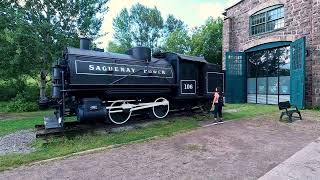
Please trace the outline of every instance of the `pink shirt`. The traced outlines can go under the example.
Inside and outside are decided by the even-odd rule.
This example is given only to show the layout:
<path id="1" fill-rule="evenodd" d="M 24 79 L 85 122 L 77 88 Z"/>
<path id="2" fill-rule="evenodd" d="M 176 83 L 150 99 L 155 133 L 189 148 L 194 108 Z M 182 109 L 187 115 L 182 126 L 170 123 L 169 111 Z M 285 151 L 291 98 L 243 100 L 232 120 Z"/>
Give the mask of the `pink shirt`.
<path id="1" fill-rule="evenodd" d="M 219 95 L 220 97 L 219 93 L 215 92 L 214 95 L 214 101 L 213 99 L 214 103 L 219 103 Z"/>

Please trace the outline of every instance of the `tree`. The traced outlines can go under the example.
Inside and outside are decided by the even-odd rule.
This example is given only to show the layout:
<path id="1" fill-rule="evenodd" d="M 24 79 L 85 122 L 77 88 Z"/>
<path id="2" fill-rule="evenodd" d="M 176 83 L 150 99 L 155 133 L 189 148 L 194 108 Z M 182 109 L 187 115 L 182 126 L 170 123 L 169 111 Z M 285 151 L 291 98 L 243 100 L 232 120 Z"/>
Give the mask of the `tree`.
<path id="1" fill-rule="evenodd" d="M 176 18 L 171 14 L 170 13 L 166 20 L 165 25 L 165 30 L 167 35 L 168 35 L 173 32 L 177 30 L 178 29 L 185 29 L 186 27 L 186 26 L 182 20 Z"/>
<path id="2" fill-rule="evenodd" d="M 138 3 L 131 8 L 131 13 L 130 17 L 132 25 L 131 31 L 135 45 L 140 46 L 146 46 L 152 48 L 150 49 L 154 49 L 159 46 L 158 41 L 161 36 L 161 31 L 163 28 L 163 19 L 161 15 L 161 13 L 156 7 L 152 8 L 149 8 Z"/>
<path id="3" fill-rule="evenodd" d="M 213 63 L 222 64 L 222 35 L 223 19 L 219 18 L 215 20 L 212 18 L 210 18 L 206 21 L 205 25 L 199 28 L 194 29 L 190 44 L 191 48 L 190 55 L 199 56 L 204 56 L 209 62 Z"/>
<path id="4" fill-rule="evenodd" d="M 30 76 L 38 72 L 40 55 L 38 50 L 41 48 L 39 36 L 34 32 L 34 29 L 30 23 L 24 18 L 25 12 L 23 9 L 19 8 L 13 3 L 9 1 L 3 1 L 0 5 L 0 48 L 0 74 L 1 80 L 6 81 L 12 81 L 16 82 L 17 88 L 19 91 L 23 87 L 23 83 L 26 76 Z M 32 63 L 29 61 L 32 60 Z"/>
<path id="5" fill-rule="evenodd" d="M 127 9 L 125 8 L 123 9 L 122 9 L 119 15 L 113 19 L 113 26 L 115 31 L 114 35 L 114 39 L 116 39 L 116 42 L 110 42 L 108 45 L 108 50 L 113 52 L 124 53 L 124 52 L 132 47 L 132 43 L 133 43 L 131 31 L 130 15 Z"/>
<path id="6" fill-rule="evenodd" d="M 119 44 L 113 41 L 111 41 L 108 43 L 107 50 L 109 52 L 124 54 L 126 53 L 128 49 L 129 49 L 131 48 L 127 46 L 122 44 Z"/>
<path id="7" fill-rule="evenodd" d="M 165 50 L 170 52 L 174 52 L 183 54 L 187 54 L 190 50 L 190 38 L 188 34 L 188 30 L 186 29 L 176 29 L 176 30 L 171 33 L 170 33 L 165 42 Z"/>
<path id="8" fill-rule="evenodd" d="M 53 61 L 59 57 L 64 47 L 69 45 L 77 47 L 79 46 L 79 36 L 86 36 L 94 39 L 100 36 L 99 31 L 103 18 L 102 14 L 108 9 L 105 6 L 108 0 L 47 0 L 40 1 L 36 0 L 25 0 L 23 5 L 18 1 L 4 0 L 2 5 L 10 5 L 11 9 L 1 6 L 1 10 L 8 14 L 13 13 L 9 11 L 15 10 L 13 16 L 19 17 L 19 21 L 10 26 L 10 22 L 6 24 L 5 36 L 7 44 L 3 45 L 8 49 L 11 46 L 16 48 L 12 48 L 6 53 L 10 53 L 9 58 L 25 56 L 21 58 L 15 58 L 9 62 L 16 62 L 18 65 L 27 69 L 33 69 L 28 71 L 21 71 L 17 74 L 22 75 L 27 74 L 35 78 L 39 77 L 36 72 L 42 71 L 39 79 L 40 85 L 40 99 L 46 99 L 45 93 L 46 79 L 50 67 Z M 0 61 L 3 61 L 2 55 L 0 55 Z M 21 41 L 16 41 L 18 39 Z"/>
<path id="9" fill-rule="evenodd" d="M 157 49 L 160 45 L 159 40 L 161 38 L 164 25 L 162 17 L 160 11 L 156 7 L 152 8 L 149 8 L 138 3 L 131 7 L 130 11 L 123 9 L 117 17 L 113 20 L 113 26 L 115 31 L 114 38 L 114 42 L 109 43 L 108 50 L 116 50 L 119 52 L 123 52 L 123 49 L 128 49 L 134 46 L 144 46 L 149 47 L 153 50 Z"/>

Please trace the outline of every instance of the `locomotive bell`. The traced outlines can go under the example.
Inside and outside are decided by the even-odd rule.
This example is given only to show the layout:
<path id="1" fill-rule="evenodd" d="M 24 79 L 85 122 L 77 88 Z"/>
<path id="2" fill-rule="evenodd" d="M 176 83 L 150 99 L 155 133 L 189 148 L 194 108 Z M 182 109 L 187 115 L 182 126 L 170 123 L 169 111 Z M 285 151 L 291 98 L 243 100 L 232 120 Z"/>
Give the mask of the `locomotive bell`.
<path id="1" fill-rule="evenodd" d="M 151 61 L 151 49 L 147 47 L 136 47 L 129 49 L 127 52 L 127 54 L 132 56 L 133 58 L 146 61 L 149 62 Z"/>

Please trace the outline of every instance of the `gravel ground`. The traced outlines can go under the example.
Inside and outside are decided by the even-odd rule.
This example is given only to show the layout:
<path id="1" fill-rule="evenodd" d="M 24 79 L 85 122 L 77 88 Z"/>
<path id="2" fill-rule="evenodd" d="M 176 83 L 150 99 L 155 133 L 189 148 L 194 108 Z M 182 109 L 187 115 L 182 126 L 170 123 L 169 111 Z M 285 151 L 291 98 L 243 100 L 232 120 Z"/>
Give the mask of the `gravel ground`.
<path id="1" fill-rule="evenodd" d="M 304 120 L 289 124 L 276 121 L 279 117 L 278 116 L 253 118 L 249 120 L 233 121 L 220 125 L 203 128 L 169 138 L 142 143 L 129 145 L 107 150 L 97 153 L 72 157 L 62 160 L 48 162 L 31 166 L 26 166 L 0 173 L 0 179 L 22 179 L 20 180 L 33 179 L 140 179 L 214 179 L 218 180 L 223 179 L 246 179 L 244 180 L 257 179 L 273 168 L 316 139 L 320 136 L 320 122 L 313 121 L 320 118 L 309 112 L 303 114 Z M 210 122 L 201 124 L 205 125 Z"/>
<path id="2" fill-rule="evenodd" d="M 3 155 L 13 153 L 29 153 L 33 151 L 35 149 L 29 146 L 32 141 L 35 140 L 36 136 L 35 132 L 31 130 L 23 130 L 11 134 L 5 135 L 7 136 L 0 137 L 0 155 Z"/>

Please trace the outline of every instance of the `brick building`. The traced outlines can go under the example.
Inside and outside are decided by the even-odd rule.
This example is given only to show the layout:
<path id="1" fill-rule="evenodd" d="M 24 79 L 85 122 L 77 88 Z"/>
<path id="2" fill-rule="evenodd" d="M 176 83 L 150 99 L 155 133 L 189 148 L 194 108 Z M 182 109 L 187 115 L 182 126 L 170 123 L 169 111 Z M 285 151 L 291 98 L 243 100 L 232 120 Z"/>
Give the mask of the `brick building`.
<path id="1" fill-rule="evenodd" d="M 223 66 L 226 70 L 226 97 L 229 102 L 242 102 L 268 104 L 276 104 L 279 102 L 289 100 L 300 107 L 311 106 L 320 106 L 320 0 L 243 0 L 228 8 L 224 13 L 223 48 L 224 55 L 223 60 Z"/>

